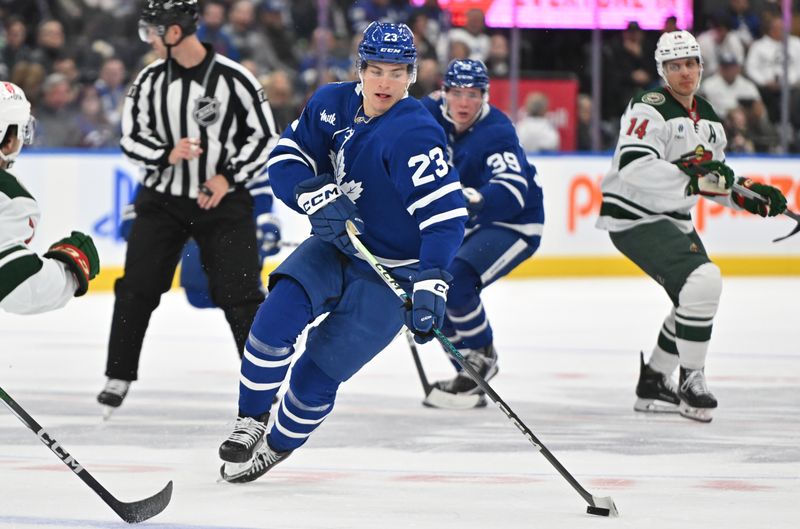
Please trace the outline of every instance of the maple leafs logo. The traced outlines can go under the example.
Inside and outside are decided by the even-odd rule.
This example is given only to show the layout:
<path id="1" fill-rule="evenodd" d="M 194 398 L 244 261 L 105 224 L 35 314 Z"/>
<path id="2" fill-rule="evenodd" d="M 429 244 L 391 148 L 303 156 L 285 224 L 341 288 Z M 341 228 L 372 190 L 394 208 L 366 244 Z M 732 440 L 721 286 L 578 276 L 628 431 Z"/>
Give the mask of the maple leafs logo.
<path id="1" fill-rule="evenodd" d="M 343 193 L 355 203 L 360 197 L 363 191 L 362 183 L 353 180 L 345 181 L 347 174 L 344 151 L 344 146 L 353 134 L 353 130 L 349 129 L 345 134 L 342 144 L 336 152 L 330 150 L 330 157 L 337 185 Z"/>

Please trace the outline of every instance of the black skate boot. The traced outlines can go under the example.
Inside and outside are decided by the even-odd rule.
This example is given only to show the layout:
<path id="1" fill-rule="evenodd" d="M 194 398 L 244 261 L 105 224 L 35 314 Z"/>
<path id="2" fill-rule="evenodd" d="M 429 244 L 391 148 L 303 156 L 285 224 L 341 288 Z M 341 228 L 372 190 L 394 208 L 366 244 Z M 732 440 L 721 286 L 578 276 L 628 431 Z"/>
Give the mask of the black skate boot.
<path id="1" fill-rule="evenodd" d="M 711 410 L 717 407 L 718 403 L 715 397 L 708 389 L 703 369 L 695 370 L 688 369 L 681 367 L 680 374 L 678 395 L 680 399 L 680 404 L 679 408 L 681 416 L 702 422 L 710 422 L 712 419 Z"/>
<path id="2" fill-rule="evenodd" d="M 131 381 L 109 378 L 104 388 L 97 396 L 97 401 L 104 406 L 103 415 L 106 420 L 110 417 L 113 411 L 120 406 L 125 398 L 130 387 Z"/>
<path id="3" fill-rule="evenodd" d="M 267 428 L 267 424 L 269 417 L 269 412 L 255 418 L 239 416 L 236 420 L 233 431 L 230 435 L 227 440 L 222 443 L 219 448 L 219 455 L 222 460 L 231 463 L 246 463 L 253 459 L 255 452 L 263 445 Z"/>
<path id="4" fill-rule="evenodd" d="M 464 355 L 466 362 L 482 377 L 487 381 L 493 378 L 498 372 L 497 359 L 497 354 L 492 344 L 475 350 L 467 350 Z M 431 385 L 435 388 L 448 393 L 463 395 L 484 394 L 480 388 L 465 371 L 461 371 L 453 378 L 448 380 L 438 381 Z M 485 399 L 482 404 L 485 405 Z"/>
<path id="5" fill-rule="evenodd" d="M 636 391 L 637 399 L 634 406 L 634 411 L 654 413 L 677 413 L 680 400 L 677 394 L 677 389 L 671 377 L 656 371 L 645 364 L 642 351 L 640 354 L 640 372 Z"/>
<path id="6" fill-rule="evenodd" d="M 276 465 L 290 456 L 293 451 L 278 452 L 272 449 L 267 441 L 258 449 L 253 459 L 245 463 L 226 463 L 221 466 L 220 473 L 222 479 L 230 483 L 245 483 L 253 481 L 263 475 Z"/>

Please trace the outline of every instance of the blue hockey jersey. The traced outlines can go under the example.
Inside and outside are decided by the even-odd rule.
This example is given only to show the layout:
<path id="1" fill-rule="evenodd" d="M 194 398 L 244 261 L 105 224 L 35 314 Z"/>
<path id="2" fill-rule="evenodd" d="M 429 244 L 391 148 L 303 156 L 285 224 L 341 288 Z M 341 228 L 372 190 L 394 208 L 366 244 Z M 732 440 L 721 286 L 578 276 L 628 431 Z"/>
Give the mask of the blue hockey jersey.
<path id="1" fill-rule="evenodd" d="M 441 128 L 417 100 L 406 96 L 382 115 L 369 118 L 362 113 L 361 83 L 347 82 L 327 85 L 317 90 L 298 119 L 287 128 L 269 158 L 268 167 L 273 193 L 296 211 L 304 213 L 295 200 L 294 189 L 298 183 L 319 174 L 332 173 L 338 186 L 355 204 L 366 227 L 361 239 L 383 265 L 390 267 L 418 265 L 419 270 L 448 267 L 462 241 L 467 213 L 457 171 L 448 165 L 446 158 L 446 139 Z"/>
<path id="2" fill-rule="evenodd" d="M 470 226 L 489 225 L 504 227 L 530 238 L 541 236 L 544 222 L 543 193 L 536 179 L 536 170 L 527 160 L 513 125 L 503 113 L 493 106 L 485 104 L 477 121 L 466 131 L 456 135 L 454 124 L 444 117 L 444 109 L 441 100 L 429 96 L 422 99 L 423 104 L 447 133 L 449 141 L 449 163 L 457 169 L 462 186 L 476 189 L 483 195 L 485 202 L 484 208 L 470 222 Z"/>

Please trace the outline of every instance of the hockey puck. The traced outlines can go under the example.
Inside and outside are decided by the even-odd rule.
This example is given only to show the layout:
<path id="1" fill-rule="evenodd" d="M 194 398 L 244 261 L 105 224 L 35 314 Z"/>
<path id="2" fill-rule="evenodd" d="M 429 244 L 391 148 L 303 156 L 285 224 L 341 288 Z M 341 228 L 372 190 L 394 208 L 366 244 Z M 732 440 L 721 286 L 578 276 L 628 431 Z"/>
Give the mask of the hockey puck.
<path id="1" fill-rule="evenodd" d="M 604 516 L 608 517 L 610 514 L 610 510 L 606 508 L 596 507 L 592 506 L 588 506 L 586 510 L 588 514 L 600 516 Z"/>

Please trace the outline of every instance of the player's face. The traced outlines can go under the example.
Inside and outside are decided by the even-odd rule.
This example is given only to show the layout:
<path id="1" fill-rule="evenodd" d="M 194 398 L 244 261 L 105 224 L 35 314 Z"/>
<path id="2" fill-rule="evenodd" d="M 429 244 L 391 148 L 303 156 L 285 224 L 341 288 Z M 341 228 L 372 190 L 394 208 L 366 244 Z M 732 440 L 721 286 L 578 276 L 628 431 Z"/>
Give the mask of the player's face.
<path id="1" fill-rule="evenodd" d="M 670 88 L 679 95 L 688 97 L 693 95 L 697 88 L 700 75 L 700 65 L 696 58 L 686 58 L 669 61 L 663 64 L 666 80 Z"/>
<path id="2" fill-rule="evenodd" d="M 369 116 L 377 116 L 386 112 L 398 101 L 404 97 L 410 80 L 408 69 L 408 65 L 388 63 L 370 62 L 362 73 L 364 108 L 365 113 Z"/>
<path id="3" fill-rule="evenodd" d="M 455 125 L 462 129 L 472 124 L 483 104 L 483 95 L 481 89 L 477 88 L 467 88 L 453 87 L 446 91 L 446 99 L 448 112 Z"/>

